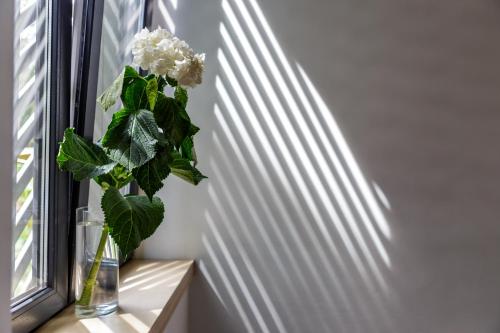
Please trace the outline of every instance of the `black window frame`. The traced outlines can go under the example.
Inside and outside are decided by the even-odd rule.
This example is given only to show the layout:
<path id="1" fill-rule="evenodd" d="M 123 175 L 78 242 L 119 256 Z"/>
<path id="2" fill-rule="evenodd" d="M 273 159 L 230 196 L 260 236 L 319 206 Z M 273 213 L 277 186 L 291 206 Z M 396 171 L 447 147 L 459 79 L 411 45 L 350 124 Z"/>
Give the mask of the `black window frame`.
<path id="1" fill-rule="evenodd" d="M 70 216 L 70 179 L 68 174 L 57 171 L 56 159 L 58 148 L 58 143 L 63 136 L 64 131 L 69 124 L 70 106 L 70 84 L 71 54 L 66 51 L 71 50 L 72 10 L 72 0 L 47 0 L 47 73 L 48 81 L 46 94 L 47 98 L 48 121 L 50 132 L 47 141 L 48 148 L 47 163 L 48 167 L 47 231 L 47 286 L 39 290 L 11 307 L 12 328 L 13 332 L 27 332 L 33 330 L 67 305 L 68 297 L 68 223 Z"/>
<path id="2" fill-rule="evenodd" d="M 95 114 L 95 104 L 97 88 L 102 21 L 104 2 L 93 0 L 75 1 L 74 10 L 74 24 L 72 50 L 72 85 L 71 123 L 76 133 L 89 139 L 93 139 L 93 134 Z M 87 206 L 89 191 L 89 180 L 78 182 L 72 179 L 71 184 L 71 202 L 70 211 L 75 212 L 77 208 Z M 68 302 L 75 302 L 74 296 L 75 286 L 73 281 L 74 271 L 73 259 L 76 246 L 75 240 L 76 217 L 73 213 L 70 218 L 69 253 L 69 277 Z"/>

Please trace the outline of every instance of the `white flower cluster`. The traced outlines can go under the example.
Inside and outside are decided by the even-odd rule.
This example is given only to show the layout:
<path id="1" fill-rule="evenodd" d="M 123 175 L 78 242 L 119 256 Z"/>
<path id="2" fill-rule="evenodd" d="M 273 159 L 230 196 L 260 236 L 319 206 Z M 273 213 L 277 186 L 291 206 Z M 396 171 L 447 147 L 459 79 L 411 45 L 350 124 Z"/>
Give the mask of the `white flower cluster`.
<path id="1" fill-rule="evenodd" d="M 176 37 L 166 30 L 159 27 L 151 32 L 146 28 L 135 35 L 132 46 L 133 63 L 152 73 L 160 75 L 167 75 L 171 78 L 175 79 L 180 85 L 192 87 L 202 82 L 202 76 L 204 69 L 205 54 L 195 54 L 186 42 Z"/>

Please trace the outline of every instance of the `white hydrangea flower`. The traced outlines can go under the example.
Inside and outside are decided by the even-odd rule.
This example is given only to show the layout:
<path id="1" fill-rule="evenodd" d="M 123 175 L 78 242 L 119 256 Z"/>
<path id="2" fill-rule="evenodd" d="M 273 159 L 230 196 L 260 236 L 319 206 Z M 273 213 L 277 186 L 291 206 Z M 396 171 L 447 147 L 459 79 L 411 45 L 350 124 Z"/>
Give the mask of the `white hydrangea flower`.
<path id="1" fill-rule="evenodd" d="M 145 28 L 135 35 L 132 46 L 132 53 L 134 57 L 133 62 L 135 64 L 146 70 L 153 70 L 151 71 L 163 70 L 165 75 L 169 67 L 171 67 L 176 63 L 164 55 L 162 55 L 158 46 L 163 40 L 168 40 L 171 36 L 167 30 L 159 29 L 151 32 L 146 28 Z"/>
<path id="2" fill-rule="evenodd" d="M 204 66 L 205 54 L 195 54 L 186 42 L 174 36 L 165 29 L 159 28 L 151 32 L 145 28 L 136 34 L 132 45 L 133 63 L 150 72 L 159 75 L 167 75 L 171 78 L 177 80 L 180 85 L 192 87 L 201 83 Z"/>
<path id="3" fill-rule="evenodd" d="M 176 62 L 174 70 L 169 74 L 177 80 L 180 85 L 194 87 L 202 82 L 202 75 L 204 70 L 204 66 L 205 54 L 195 54 L 192 58 L 187 58 L 180 62 Z"/>

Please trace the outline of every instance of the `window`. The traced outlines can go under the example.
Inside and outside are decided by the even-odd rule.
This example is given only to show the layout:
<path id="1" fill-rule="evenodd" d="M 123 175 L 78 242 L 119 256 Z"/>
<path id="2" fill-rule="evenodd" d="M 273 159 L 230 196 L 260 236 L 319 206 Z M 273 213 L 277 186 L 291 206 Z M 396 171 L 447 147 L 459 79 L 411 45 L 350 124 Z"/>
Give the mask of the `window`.
<path id="1" fill-rule="evenodd" d="M 132 60 L 131 45 L 134 35 L 146 25 L 147 1 L 143 0 L 126 1 L 120 0 L 110 0 L 103 2 L 95 2 L 86 6 L 78 1 L 75 5 L 75 26 L 73 44 L 73 52 L 79 55 L 79 63 L 73 64 L 78 75 L 74 78 L 75 84 L 74 95 L 75 111 L 73 124 L 78 134 L 91 138 L 95 141 L 101 138 L 111 120 L 113 114 L 112 109 L 105 113 L 96 104 L 96 97 L 115 80 L 125 65 L 130 64 Z M 74 183 L 73 204 L 73 209 L 87 205 L 96 215 L 100 214 L 100 208 L 101 188 L 93 182 Z M 136 193 L 138 189 L 137 184 L 133 183 L 123 189 L 123 193 Z M 121 257 L 121 263 L 127 259 Z M 73 296 L 70 291 L 71 301 Z M 78 22 L 82 22 L 81 27 Z"/>
<path id="2" fill-rule="evenodd" d="M 14 303 L 46 285 L 46 258 L 44 242 L 46 238 L 46 224 L 47 218 L 44 214 L 46 203 L 44 189 L 47 185 L 46 169 L 44 165 L 44 157 L 47 147 L 46 132 L 48 128 L 45 117 L 47 115 L 45 87 L 46 81 L 46 42 L 47 36 L 44 15 L 46 11 L 44 4 L 36 1 L 23 0 L 16 3 L 15 51 L 14 104 L 14 153 L 16 160 L 15 170 L 14 201 L 15 210 L 13 225 L 13 258 L 11 296 Z"/>
<path id="3" fill-rule="evenodd" d="M 13 110 L 14 130 L 14 173 L 12 237 L 12 265 L 11 302 L 14 331 L 29 331 L 66 305 L 68 283 L 67 276 L 67 254 L 68 188 L 67 176 L 56 172 L 55 157 L 57 153 L 57 142 L 63 130 L 69 123 L 69 55 L 59 51 L 68 50 L 71 34 L 71 0 L 15 0 L 14 61 L 14 106 Z"/>
<path id="4" fill-rule="evenodd" d="M 112 81 L 124 64 L 130 62 L 130 40 L 145 25 L 146 0 L 131 1 L 111 0 L 105 2 L 94 0 L 13 0 L 15 4 L 14 87 L 14 172 L 13 229 L 11 308 L 14 332 L 27 332 L 37 327 L 72 301 L 71 266 L 74 244 L 74 211 L 78 206 L 92 205 L 94 189 L 89 189 L 89 184 L 73 182 L 68 175 L 57 170 L 56 160 L 58 145 L 66 128 L 71 125 L 81 135 L 89 137 L 100 135 L 108 122 L 109 114 L 105 114 L 95 108 L 96 95 Z"/>
<path id="5" fill-rule="evenodd" d="M 145 6 L 144 0 L 136 1 L 109 0 L 104 3 L 103 10 L 103 17 L 100 43 L 99 62 L 99 68 L 97 76 L 97 95 L 100 95 L 106 88 L 110 86 L 123 69 L 124 66 L 132 63 L 132 54 L 130 45 L 135 34 L 141 30 L 144 25 L 144 19 L 143 10 Z M 112 117 L 114 111 L 119 109 L 119 105 L 115 105 L 113 110 L 104 111 L 94 103 L 93 108 L 95 108 L 93 139 L 98 140 L 103 136 Z M 99 186 L 93 182 L 89 184 L 88 206 L 92 210 L 100 210 L 100 199 L 102 194 Z M 124 193 L 137 191 L 133 186 L 126 186 L 122 191 Z"/>

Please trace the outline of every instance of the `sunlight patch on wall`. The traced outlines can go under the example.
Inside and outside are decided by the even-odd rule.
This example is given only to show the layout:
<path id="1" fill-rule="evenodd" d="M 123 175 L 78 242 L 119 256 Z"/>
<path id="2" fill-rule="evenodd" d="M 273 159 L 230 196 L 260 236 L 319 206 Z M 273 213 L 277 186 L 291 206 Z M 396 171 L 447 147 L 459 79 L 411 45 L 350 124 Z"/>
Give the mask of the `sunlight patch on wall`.
<path id="1" fill-rule="evenodd" d="M 251 252 L 241 247 L 241 243 L 252 244 L 251 239 L 242 236 L 233 229 L 230 219 L 243 234 L 251 233 L 244 224 L 243 214 L 230 193 L 235 190 L 252 208 L 250 213 L 252 224 L 261 237 L 274 263 L 283 259 L 270 240 L 276 238 L 281 243 L 286 243 L 284 255 L 289 268 L 278 265 L 278 272 L 284 276 L 290 269 L 300 271 L 296 278 L 306 287 L 308 280 L 298 266 L 289 264 L 301 257 L 301 264 L 309 267 L 307 274 L 314 280 L 329 308 L 341 311 L 338 303 L 368 315 L 367 301 L 377 306 L 384 322 L 389 317 L 377 293 L 387 294 L 389 290 L 385 276 L 387 272 L 381 264 L 390 269 L 391 262 L 379 232 L 390 240 L 390 229 L 365 180 L 331 114 L 302 68 L 297 64 L 298 76 L 293 70 L 254 0 L 249 2 L 255 13 L 250 14 L 244 0 L 222 0 L 222 8 L 227 20 L 218 26 L 224 47 L 217 50 L 217 59 L 223 72 L 215 78 L 215 86 L 222 105 L 214 104 L 214 114 L 225 136 L 223 142 L 215 132 L 213 138 L 220 156 L 226 156 L 228 143 L 248 178 L 258 176 L 264 183 L 258 184 L 251 183 L 250 188 L 240 184 L 237 176 L 232 175 L 231 188 L 221 180 L 228 177 L 221 168 L 232 170 L 231 161 L 211 160 L 210 168 L 216 177 L 209 187 L 209 192 L 224 232 L 218 230 L 210 215 L 209 231 L 218 241 L 214 244 L 228 261 L 236 286 L 254 315 L 261 330 L 268 331 L 269 327 L 263 325 L 264 316 L 255 310 L 255 306 L 248 296 L 247 284 L 257 286 L 258 296 L 276 326 L 282 331 L 280 311 L 287 319 L 286 306 L 275 308 L 261 278 L 269 280 L 264 269 L 255 269 L 253 259 L 258 266 L 262 261 L 258 250 L 250 246 Z M 355 267 L 370 295 L 370 300 L 362 300 L 362 293 L 348 280 L 352 274 L 351 264 Z M 328 287 L 315 270 L 318 263 L 329 272 L 336 297 L 329 296 Z M 243 275 L 236 270 L 233 257 L 244 262 L 248 274 Z M 293 282 L 284 280 L 283 290 L 292 290 Z M 272 207 L 257 198 L 271 197 Z M 253 171 L 248 165 L 249 155 L 257 168 Z M 232 254 L 223 242 L 224 237 L 231 243 Z M 329 323 L 320 317 L 321 325 L 326 329 Z M 270 224 L 266 227 L 259 220 L 263 218 Z M 243 143 L 244 151 L 238 148 L 238 142 Z M 227 215 L 227 210 L 237 221 Z"/>
<path id="2" fill-rule="evenodd" d="M 352 173 L 357 184 L 373 215 L 378 226 L 385 236 L 389 239 L 391 238 L 391 233 L 389 225 L 375 199 L 372 192 L 369 188 L 367 183 L 363 176 L 361 171 L 350 150 L 337 124 L 328 108 L 320 95 L 305 72 L 299 64 L 297 64 L 299 71 L 324 119 L 328 126 L 332 129 L 332 133 L 347 164 L 349 169 Z"/>
<path id="3" fill-rule="evenodd" d="M 360 319 L 375 318 L 391 333 L 391 311 L 387 301 L 391 296 L 391 259 L 388 252 L 392 234 L 382 209 L 390 209 L 389 199 L 381 196 L 377 186 L 370 186 L 355 159 L 333 116 L 334 112 L 326 104 L 304 69 L 290 58 L 281 47 L 256 0 L 220 0 L 223 18 L 218 27 L 221 44 L 213 55 L 220 68 L 213 81 L 217 99 L 213 105 L 215 128 L 210 138 L 212 147 L 208 168 L 210 179 L 207 187 L 210 203 L 205 212 L 205 229 L 201 236 L 204 256 L 199 261 L 200 271 L 225 309 L 237 316 L 247 331 L 283 332 L 314 327 L 321 331 L 331 331 L 333 327 L 342 331 L 369 331 Z M 175 24 L 171 14 L 178 8 L 177 0 L 161 0 L 157 6 L 169 29 L 175 33 Z"/>

